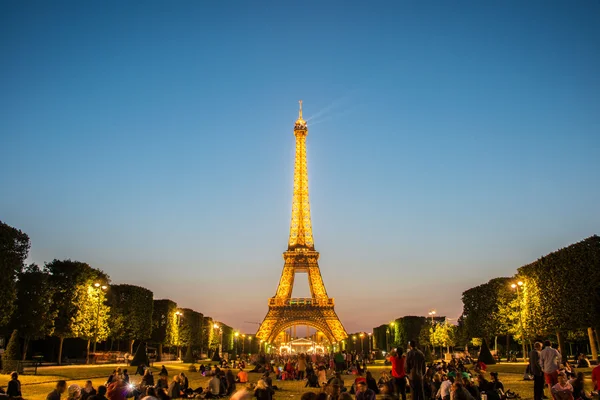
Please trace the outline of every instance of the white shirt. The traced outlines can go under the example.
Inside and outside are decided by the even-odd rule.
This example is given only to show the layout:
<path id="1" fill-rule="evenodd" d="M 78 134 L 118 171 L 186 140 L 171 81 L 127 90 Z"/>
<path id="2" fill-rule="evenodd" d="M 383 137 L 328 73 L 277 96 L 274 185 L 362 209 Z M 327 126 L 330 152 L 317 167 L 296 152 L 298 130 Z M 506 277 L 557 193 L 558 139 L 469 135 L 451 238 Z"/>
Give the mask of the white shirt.
<path id="1" fill-rule="evenodd" d="M 544 373 L 550 374 L 559 369 L 560 365 L 561 356 L 559 352 L 555 349 L 549 346 L 543 349 L 540 353 L 540 365 Z"/>
<path id="2" fill-rule="evenodd" d="M 447 380 L 442 382 L 439 390 L 436 396 L 437 397 L 443 398 L 447 396 L 450 396 L 450 394 L 452 383 L 450 380 Z"/>

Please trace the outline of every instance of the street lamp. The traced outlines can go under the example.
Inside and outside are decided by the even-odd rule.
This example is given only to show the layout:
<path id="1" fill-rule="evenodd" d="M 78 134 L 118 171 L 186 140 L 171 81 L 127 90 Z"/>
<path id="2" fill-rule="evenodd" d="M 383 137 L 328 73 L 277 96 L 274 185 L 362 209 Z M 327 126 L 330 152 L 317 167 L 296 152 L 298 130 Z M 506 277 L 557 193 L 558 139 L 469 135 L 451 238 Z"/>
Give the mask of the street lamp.
<path id="1" fill-rule="evenodd" d="M 235 350 L 235 355 L 237 359 L 238 347 L 238 343 L 239 345 L 238 338 L 240 334 L 240 333 L 236 331 L 234 334 L 235 342 L 235 346 L 234 344 Z"/>
<path id="2" fill-rule="evenodd" d="M 431 315 L 432 327 L 434 324 L 434 317 L 436 314 L 436 310 L 432 310 L 428 313 L 429 315 L 430 317 Z"/>
<path id="3" fill-rule="evenodd" d="M 244 354 L 245 350 L 245 341 L 246 335 L 244 334 L 242 334 L 242 355 Z"/>
<path id="4" fill-rule="evenodd" d="M 520 292 L 519 288 L 523 286 L 525 284 L 521 281 L 518 281 L 516 284 L 514 283 L 511 284 L 511 288 L 516 290 L 519 309 L 519 319 L 522 345 L 523 359 L 524 363 L 526 360 L 526 347 L 524 335 L 524 329 L 522 317 L 522 310 L 520 296 Z"/>
<path id="5" fill-rule="evenodd" d="M 369 354 L 371 354 L 372 350 L 372 332 L 370 332 L 368 333 L 369 339 Z"/>
<path id="6" fill-rule="evenodd" d="M 94 293 L 96 293 L 97 301 L 97 314 L 95 330 L 94 335 L 94 340 L 93 353 L 96 353 L 96 349 L 98 336 L 99 327 L 100 313 L 101 303 L 102 305 L 100 294 L 108 289 L 108 285 L 102 285 L 101 283 L 97 282 L 92 285 L 98 290 Z M 89 360 L 89 356 L 88 354 L 88 358 Z"/>

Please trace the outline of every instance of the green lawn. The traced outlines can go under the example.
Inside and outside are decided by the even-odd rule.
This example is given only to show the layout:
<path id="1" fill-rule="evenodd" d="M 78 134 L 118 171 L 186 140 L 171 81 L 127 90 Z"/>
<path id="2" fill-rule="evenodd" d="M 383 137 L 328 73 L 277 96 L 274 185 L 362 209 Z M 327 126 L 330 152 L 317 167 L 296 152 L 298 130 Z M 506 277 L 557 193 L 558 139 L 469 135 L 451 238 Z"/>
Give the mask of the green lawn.
<path id="1" fill-rule="evenodd" d="M 88 378 L 92 381 L 95 387 L 104 383 L 109 375 L 116 367 L 115 365 L 103 366 L 80 366 L 46 367 L 38 369 L 38 375 L 22 375 L 20 379 L 22 383 L 22 390 L 25 400 L 45 400 L 46 395 L 53 389 L 57 380 L 63 379 L 67 380 L 69 385 L 75 383 L 83 386 Z M 506 388 L 521 394 L 522 399 L 533 399 L 533 381 L 522 381 L 525 364 L 517 363 L 489 365 L 489 371 L 497 371 Z M 308 389 L 304 388 L 304 382 L 292 381 L 276 381 L 277 386 L 282 389 L 276 393 L 275 399 L 297 399 Z M 200 386 L 206 387 L 209 379 L 204 377 L 199 373 L 188 373 L 189 364 L 179 363 L 172 364 L 166 364 L 170 376 L 183 372 L 187 375 L 190 382 L 190 387 L 195 388 Z M 389 370 L 389 368 L 381 364 L 368 366 L 377 380 L 383 370 Z M 254 383 L 260 378 L 261 374 L 249 374 L 250 382 Z M 587 376 L 589 389 L 591 389 L 591 383 L 589 377 L 591 369 L 583 369 Z M 353 381 L 354 377 L 349 375 L 344 377 L 347 386 Z M 132 382 L 136 383 L 140 381 L 142 377 L 130 375 Z M 160 367 L 160 362 L 152 369 L 155 373 L 155 379 Z M 128 368 L 130 373 L 135 372 L 135 367 Z M 6 382 L 0 382 L 0 386 L 5 386 Z M 7 383 L 9 377 L 5 375 Z"/>

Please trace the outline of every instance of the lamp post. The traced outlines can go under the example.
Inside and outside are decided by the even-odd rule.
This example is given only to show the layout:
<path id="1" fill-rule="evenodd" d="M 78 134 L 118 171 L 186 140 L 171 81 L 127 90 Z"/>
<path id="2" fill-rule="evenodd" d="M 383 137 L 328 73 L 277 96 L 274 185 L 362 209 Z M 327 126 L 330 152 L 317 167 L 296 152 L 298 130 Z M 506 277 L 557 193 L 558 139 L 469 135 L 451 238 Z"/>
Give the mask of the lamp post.
<path id="1" fill-rule="evenodd" d="M 511 284 L 511 288 L 516 290 L 517 295 L 517 299 L 519 307 L 519 320 L 521 335 L 523 358 L 524 363 L 526 360 L 527 355 L 526 352 L 526 347 L 524 335 L 524 329 L 522 317 L 522 310 L 520 296 L 520 288 L 525 284 L 521 281 L 518 281 L 515 285 L 515 283 Z"/>
<path id="2" fill-rule="evenodd" d="M 223 337 L 222 333 L 222 329 L 219 324 L 215 323 L 213 326 L 214 329 L 218 329 L 219 331 L 220 339 L 219 354 L 219 358 L 222 358 L 222 345 L 223 345 L 222 341 Z"/>
<path id="3" fill-rule="evenodd" d="M 244 334 L 242 334 L 242 355 L 244 354 L 245 350 L 245 341 L 246 335 Z"/>
<path id="4" fill-rule="evenodd" d="M 364 357 L 364 349 L 363 345 L 364 339 L 363 341 L 364 337 L 364 333 L 361 332 L 359 335 L 361 344 L 361 355 L 362 353 Z"/>
<path id="5" fill-rule="evenodd" d="M 434 317 L 436 314 L 436 310 L 432 310 L 428 313 L 431 318 L 432 323 L 432 327 L 434 324 Z"/>
<path id="6" fill-rule="evenodd" d="M 238 342 L 239 332 L 235 332 L 234 334 L 235 344 L 234 349 L 235 347 L 235 355 L 237 359 L 238 349 Z"/>
<path id="7" fill-rule="evenodd" d="M 369 341 L 369 354 L 371 354 L 372 350 L 372 332 L 370 332 L 368 333 Z"/>
<path id="8" fill-rule="evenodd" d="M 248 336 L 249 344 L 249 353 L 253 352 L 252 351 L 252 335 L 250 335 Z"/>
<path id="9" fill-rule="evenodd" d="M 390 333 L 389 328 L 386 327 L 386 351 L 389 351 L 389 339 L 388 341 L 389 333 Z"/>
<path id="10" fill-rule="evenodd" d="M 101 284 L 97 282 L 93 284 L 97 291 L 96 293 L 97 297 L 97 309 L 96 322 L 94 334 L 94 340 L 93 353 L 96 353 L 96 349 L 98 336 L 99 327 L 100 313 L 101 304 L 102 304 L 100 295 L 101 291 L 105 291 L 109 288 L 108 287 L 107 285 L 101 285 Z"/>

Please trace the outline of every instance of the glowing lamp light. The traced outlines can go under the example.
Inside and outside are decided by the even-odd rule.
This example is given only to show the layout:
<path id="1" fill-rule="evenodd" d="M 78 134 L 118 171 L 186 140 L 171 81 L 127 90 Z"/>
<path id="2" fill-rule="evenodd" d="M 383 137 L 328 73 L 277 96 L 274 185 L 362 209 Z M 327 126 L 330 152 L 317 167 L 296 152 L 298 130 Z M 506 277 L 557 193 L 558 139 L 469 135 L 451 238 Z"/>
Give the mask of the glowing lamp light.
<path id="1" fill-rule="evenodd" d="M 101 286 L 100 283 L 94 283 L 95 288 L 96 287 L 100 287 Z"/>
<path id="2" fill-rule="evenodd" d="M 213 326 L 214 329 L 216 329 L 220 326 L 219 325 L 215 323 Z"/>
<path id="3" fill-rule="evenodd" d="M 101 290 L 106 290 L 108 287 L 105 285 L 104 284 L 101 288 L 103 289 Z"/>
<path id="4" fill-rule="evenodd" d="M 517 287 L 517 285 L 513 283 L 512 285 L 511 283 L 511 288 L 513 288 L 513 289 Z"/>
<path id="5" fill-rule="evenodd" d="M 239 336 L 239 332 L 235 332 L 234 336 L 235 334 L 235 337 L 238 337 Z"/>
<path id="6" fill-rule="evenodd" d="M 518 286 L 522 286 L 523 284 L 523 282 L 521 281 L 519 281 L 517 282 Z"/>

